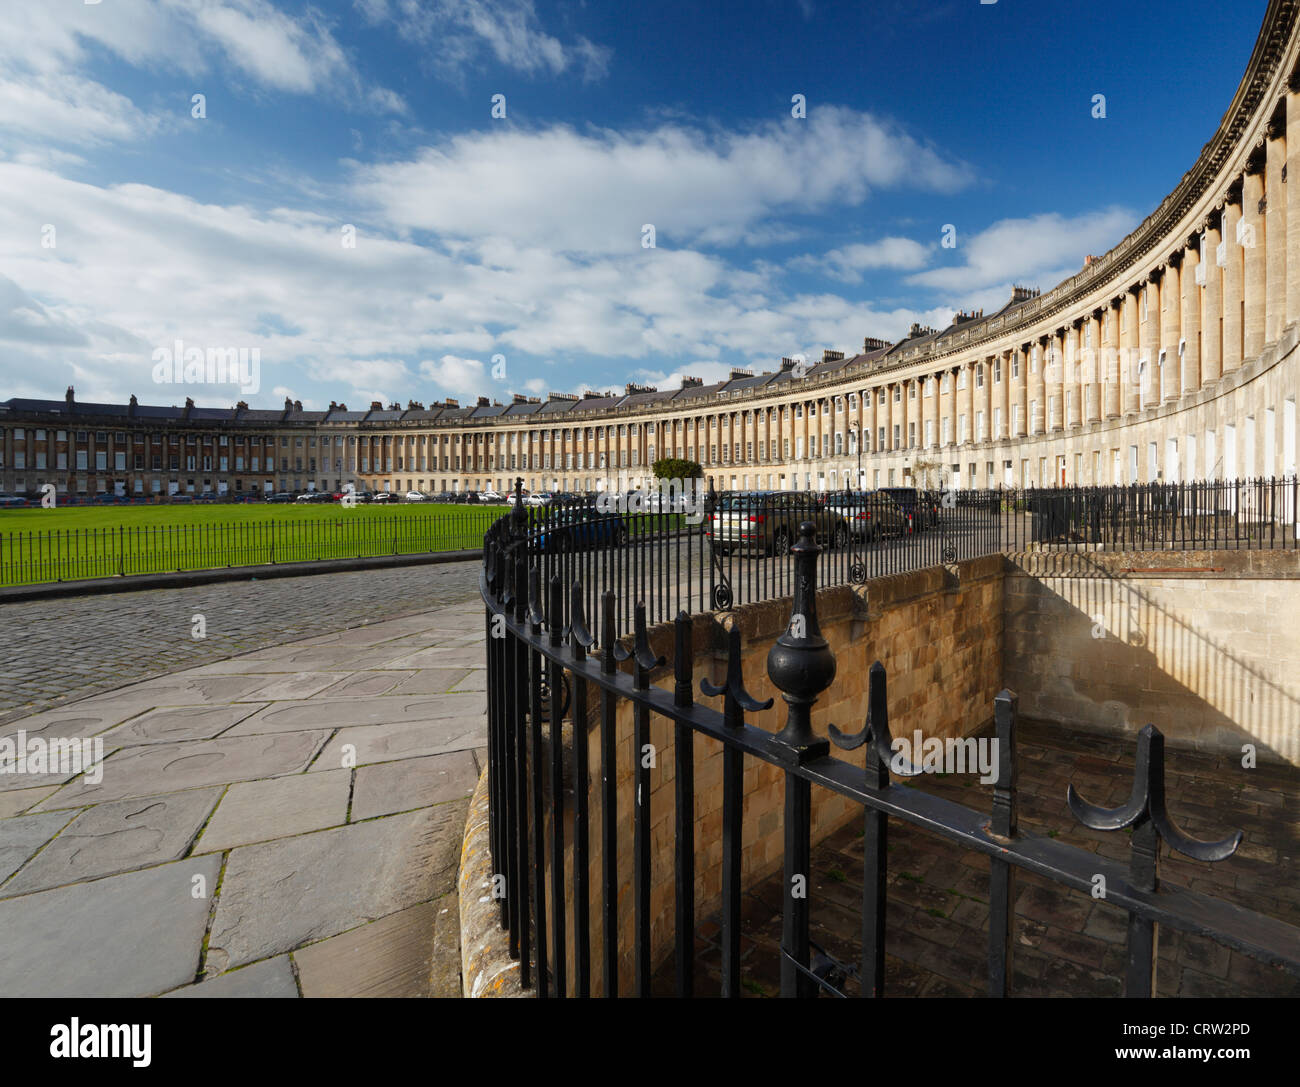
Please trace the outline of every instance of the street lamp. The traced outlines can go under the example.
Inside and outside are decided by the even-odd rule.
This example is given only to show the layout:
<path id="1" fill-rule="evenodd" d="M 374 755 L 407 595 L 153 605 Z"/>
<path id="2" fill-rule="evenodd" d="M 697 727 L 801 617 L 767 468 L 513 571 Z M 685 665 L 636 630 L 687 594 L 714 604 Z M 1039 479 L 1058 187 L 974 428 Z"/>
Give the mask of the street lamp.
<path id="1" fill-rule="evenodd" d="M 854 437 L 857 453 L 857 473 L 855 489 L 862 490 L 862 477 L 863 473 L 862 464 L 862 434 L 860 424 L 850 424 L 850 430 Z"/>

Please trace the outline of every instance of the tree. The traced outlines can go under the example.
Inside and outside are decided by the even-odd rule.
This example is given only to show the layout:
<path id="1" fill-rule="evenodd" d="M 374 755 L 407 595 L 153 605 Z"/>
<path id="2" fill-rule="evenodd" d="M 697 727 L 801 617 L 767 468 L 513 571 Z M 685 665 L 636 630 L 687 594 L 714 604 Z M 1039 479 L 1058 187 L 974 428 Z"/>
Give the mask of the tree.
<path id="1" fill-rule="evenodd" d="M 664 457 L 655 461 L 652 466 L 652 472 L 657 479 L 664 480 L 672 480 L 677 479 L 684 480 L 701 478 L 704 473 L 701 465 L 697 462 L 686 459 L 671 457 Z"/>

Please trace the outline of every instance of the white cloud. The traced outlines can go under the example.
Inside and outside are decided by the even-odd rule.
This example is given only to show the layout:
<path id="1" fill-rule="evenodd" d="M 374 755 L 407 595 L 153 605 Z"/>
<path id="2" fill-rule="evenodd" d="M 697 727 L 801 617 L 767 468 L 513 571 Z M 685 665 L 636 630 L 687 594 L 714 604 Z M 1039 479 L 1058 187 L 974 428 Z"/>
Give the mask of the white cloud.
<path id="1" fill-rule="evenodd" d="M 355 6 L 373 23 L 393 22 L 402 36 L 425 50 L 440 73 L 457 79 L 468 66 L 481 66 L 483 58 L 488 55 L 506 67 L 529 74 L 548 72 L 556 75 L 576 69 L 587 82 L 605 77 L 613 51 L 580 36 L 568 45 L 543 30 L 532 0 L 356 0 Z"/>
<path id="2" fill-rule="evenodd" d="M 807 121 L 772 122 L 746 131 L 715 131 L 669 123 L 643 132 L 576 131 L 563 125 L 532 132 L 504 129 L 458 135 L 441 148 L 427 148 L 413 160 L 356 166 L 354 191 L 397 231 L 430 231 L 451 239 L 510 238 L 516 245 L 545 247 L 562 253 L 607 254 L 641 252 L 644 224 L 654 225 L 658 249 L 680 249 L 689 245 L 728 245 L 744 241 L 751 231 L 773 230 L 772 216 L 812 214 L 832 206 L 860 205 L 874 188 L 908 187 L 950 193 L 970 182 L 970 170 L 873 115 L 827 105 L 810 112 Z"/>
<path id="3" fill-rule="evenodd" d="M 791 263 L 804 270 L 820 271 L 844 282 L 857 283 L 862 281 L 862 272 L 883 269 L 913 270 L 924 267 L 929 259 L 931 248 L 904 237 L 887 237 L 874 242 L 854 244 L 832 250 L 820 257 L 806 256 Z"/>
<path id="4" fill-rule="evenodd" d="M 50 140 L 81 145 L 140 139 L 157 130 L 161 119 L 141 111 L 127 98 L 111 91 L 99 84 L 68 73 L 57 74 L 31 73 L 24 79 L 0 78 L 0 128 L 43 142 Z"/>
<path id="5" fill-rule="evenodd" d="M 479 360 L 463 358 L 448 354 L 436 360 L 425 360 L 420 363 L 419 369 L 422 375 L 434 382 L 439 388 L 448 392 L 468 397 L 485 394 L 489 384 L 483 363 Z"/>
<path id="6" fill-rule="evenodd" d="M 971 293 L 982 288 L 1002 287 L 1011 283 L 1037 280 L 1044 289 L 1054 286 L 1059 279 L 1079 272 L 1087 254 L 1101 254 L 1119 242 L 1137 224 L 1138 216 L 1126 208 L 1113 207 L 1068 218 L 1054 212 L 1026 218 L 1001 220 L 964 240 L 959 230 L 955 253 L 965 262 L 952 266 L 931 269 L 906 278 L 909 284 Z"/>
<path id="7" fill-rule="evenodd" d="M 336 39 L 311 9 L 299 17 L 287 15 L 266 0 L 113 0 L 99 5 L 65 1 L 0 4 L 0 130 L 56 142 L 82 144 L 135 140 L 151 135 L 163 121 L 160 115 L 143 112 L 129 99 L 86 74 L 105 52 L 134 67 L 197 79 L 223 77 L 233 69 L 258 87 L 298 94 L 325 94 L 370 111 L 404 113 L 407 105 L 396 93 L 363 80 Z"/>

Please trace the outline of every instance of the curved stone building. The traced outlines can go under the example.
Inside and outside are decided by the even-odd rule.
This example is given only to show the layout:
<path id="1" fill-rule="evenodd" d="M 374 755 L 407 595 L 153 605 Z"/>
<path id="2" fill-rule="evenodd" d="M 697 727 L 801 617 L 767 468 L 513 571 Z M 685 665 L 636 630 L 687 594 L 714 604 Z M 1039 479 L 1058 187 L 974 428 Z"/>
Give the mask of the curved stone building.
<path id="1" fill-rule="evenodd" d="M 287 401 L 284 411 L 80 404 L 70 388 L 64 401 L 11 400 L 0 406 L 0 488 L 27 491 L 47 481 L 71 493 L 335 489 L 348 482 L 374 489 L 441 491 L 505 489 L 517 474 L 530 490 L 601 490 L 645 485 L 654 459 L 671 454 L 699 460 L 718 488 L 823 488 L 909 484 L 969 487 L 1121 483 L 1291 475 L 1296 471 L 1297 321 L 1300 316 L 1300 187 L 1300 112 L 1300 45 L 1296 0 L 1271 0 L 1245 76 L 1217 130 L 1177 187 L 1129 236 L 1048 292 L 1018 287 L 998 313 L 959 314 L 942 330 L 917 327 L 899 344 L 867 338 L 858 354 L 827 350 L 820 360 L 785 359 L 774 373 L 734 371 L 727 381 L 708 385 L 688 378 L 678 390 L 628 386 L 620 393 L 455 403 L 309 411 Z"/>

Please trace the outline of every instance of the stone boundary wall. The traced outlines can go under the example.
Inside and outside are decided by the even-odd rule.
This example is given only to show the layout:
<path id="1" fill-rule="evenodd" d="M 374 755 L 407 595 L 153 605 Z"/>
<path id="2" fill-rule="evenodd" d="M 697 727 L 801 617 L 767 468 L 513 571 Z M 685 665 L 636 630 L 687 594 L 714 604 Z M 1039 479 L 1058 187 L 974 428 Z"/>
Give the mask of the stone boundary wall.
<path id="1" fill-rule="evenodd" d="M 864 723 L 869 665 L 878 658 L 895 674 L 888 691 L 892 717 L 932 737 L 966 736 L 989 725 L 1002 671 L 1003 558 L 999 555 L 872 581 L 867 586 L 829 588 L 818 593 L 819 623 L 837 658 L 837 678 L 814 707 L 813 727 L 823 737 L 832 722 L 845 732 L 857 732 Z M 767 653 L 790 619 L 790 598 L 694 617 L 695 698 L 721 709 L 722 698 L 705 700 L 698 690 L 701 677 L 722 683 L 726 673 L 726 635 L 732 624 L 740 625 L 745 688 L 758 699 L 776 698 L 772 710 L 746 716 L 748 723 L 775 732 L 784 724 L 786 706 L 766 675 Z M 652 715 L 649 729 L 655 764 L 651 770 L 651 907 L 652 961 L 657 965 L 672 954 L 674 935 L 674 725 Z M 720 908 L 722 840 L 722 745 L 698 735 L 694 737 L 696 923 Z M 742 885 L 753 886 L 781 867 L 783 852 L 783 771 L 749 757 L 745 760 Z M 633 706 L 625 701 L 618 708 L 616 738 L 618 794 L 619 960 L 620 995 L 631 995 L 633 980 Z M 600 972 L 603 936 L 600 902 L 601 870 L 598 696 L 590 691 L 589 878 L 592 896 L 592 995 L 602 995 Z M 823 789 L 813 789 L 814 842 L 860 814 L 862 808 Z M 664 623 L 649 632 L 652 650 L 668 662 L 650 678 L 653 686 L 673 690 L 673 625 Z M 568 975 L 572 979 L 573 917 L 566 904 Z M 861 766 L 866 752 L 831 749 L 834 756 Z M 565 887 L 573 888 L 572 848 L 565 854 Z M 571 841 L 573 796 L 566 795 L 566 841 Z M 548 919 L 554 915 L 547 880 Z M 572 754 L 571 740 L 565 735 L 566 754 Z"/>
<path id="2" fill-rule="evenodd" d="M 1258 759 L 1300 765 L 1300 551 L 1275 551 L 1023 553 L 1006 557 L 1005 684 L 1019 694 L 1022 715 L 1117 734 L 1133 734 L 1150 721 L 1175 745 L 1241 757 L 1243 744 L 1254 744 Z"/>
<path id="3" fill-rule="evenodd" d="M 501 927 L 499 902 L 491 897 L 492 863 L 489 846 L 488 773 L 485 766 L 469 806 L 463 842 L 458 882 L 458 894 L 460 915 L 463 995 L 467 997 L 523 997 L 535 995 L 522 989 L 519 980 L 519 963 L 509 956 L 508 935 Z"/>

